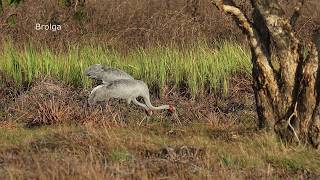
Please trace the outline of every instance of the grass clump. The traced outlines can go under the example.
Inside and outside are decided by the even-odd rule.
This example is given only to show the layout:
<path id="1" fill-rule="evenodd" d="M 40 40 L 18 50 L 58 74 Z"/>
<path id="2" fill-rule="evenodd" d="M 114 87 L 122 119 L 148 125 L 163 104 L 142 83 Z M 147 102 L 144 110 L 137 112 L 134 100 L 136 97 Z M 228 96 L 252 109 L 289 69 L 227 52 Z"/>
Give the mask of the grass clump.
<path id="1" fill-rule="evenodd" d="M 186 86 L 189 93 L 194 96 L 208 90 L 221 91 L 227 93 L 230 76 L 236 73 L 242 73 L 249 74 L 251 66 L 250 61 L 250 53 L 244 46 L 231 42 L 226 42 L 220 43 L 217 49 L 210 49 L 207 44 L 202 44 L 182 50 L 175 47 L 163 47 L 159 46 L 154 48 L 133 50 L 125 55 L 113 50 L 109 50 L 100 46 L 87 46 L 83 47 L 75 46 L 70 46 L 66 53 L 54 53 L 48 49 L 36 50 L 30 44 L 22 50 L 15 49 L 9 42 L 5 42 L 3 50 L 0 53 L 0 71 L 20 85 L 27 85 L 33 82 L 41 76 L 51 76 L 56 77 L 72 85 L 83 87 L 91 87 L 91 82 L 88 78 L 84 76 L 83 71 L 92 64 L 98 63 L 121 69 L 131 74 L 137 79 L 142 79 L 151 86 L 162 90 L 167 84 L 179 88 Z"/>
<path id="2" fill-rule="evenodd" d="M 130 160 L 134 157 L 125 149 L 117 148 L 119 149 L 115 149 L 111 151 L 110 156 L 111 161 L 116 162 L 122 162 Z"/>

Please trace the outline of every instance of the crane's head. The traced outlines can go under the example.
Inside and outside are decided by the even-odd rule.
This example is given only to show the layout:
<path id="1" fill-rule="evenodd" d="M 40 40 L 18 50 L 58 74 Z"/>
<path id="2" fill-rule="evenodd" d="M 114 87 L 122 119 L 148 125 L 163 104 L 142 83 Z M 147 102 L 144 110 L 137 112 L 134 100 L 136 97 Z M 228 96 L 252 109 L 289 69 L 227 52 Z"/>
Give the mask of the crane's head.
<path id="1" fill-rule="evenodd" d="M 94 64 L 92 65 L 85 70 L 84 73 L 87 77 L 88 76 L 93 79 L 98 79 L 100 76 L 104 71 L 104 66 L 100 64 Z"/>
<path id="2" fill-rule="evenodd" d="M 171 105 L 170 104 L 167 110 L 169 111 L 167 112 L 174 113 L 175 109 L 175 107 Z"/>

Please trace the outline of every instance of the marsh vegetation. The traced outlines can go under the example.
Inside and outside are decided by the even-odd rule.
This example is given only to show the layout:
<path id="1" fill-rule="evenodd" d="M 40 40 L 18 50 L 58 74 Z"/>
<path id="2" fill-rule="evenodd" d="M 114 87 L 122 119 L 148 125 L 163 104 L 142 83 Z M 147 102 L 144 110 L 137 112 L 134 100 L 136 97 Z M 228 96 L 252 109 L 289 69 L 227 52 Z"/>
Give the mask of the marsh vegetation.
<path id="1" fill-rule="evenodd" d="M 0 41 L 0 179 L 178 179 L 317 179 L 320 175 L 320 152 L 306 145 L 291 146 L 283 142 L 272 133 L 258 130 L 257 125 L 258 120 L 252 86 L 252 74 L 251 53 L 247 41 L 231 19 L 212 6 L 211 1 L 184 0 L 159 1 L 155 0 L 113 1 L 104 2 L 59 0 L 39 1 L 18 1 L 12 5 L 0 0 Z M 145 81 L 151 90 L 153 104 L 174 104 L 177 111 L 176 116 L 169 116 L 166 112 L 158 111 L 148 118 L 138 107 L 114 100 L 107 106 L 103 104 L 90 108 L 85 105 L 91 89 L 99 83 L 92 81 L 82 73 L 89 65 L 99 63 L 124 70 L 135 78 Z M 303 11 L 305 15 L 297 22 L 298 36 L 304 42 L 308 41 L 311 30 L 319 25 L 319 11 L 309 10 L 320 6 L 318 0 L 310 0 Z M 34 31 L 35 23 L 61 24 L 61 31 L 53 32 Z M 247 12 L 252 8 L 246 1 L 238 0 L 237 4 Z M 292 7 L 293 2 L 281 1 L 281 6 Z"/>

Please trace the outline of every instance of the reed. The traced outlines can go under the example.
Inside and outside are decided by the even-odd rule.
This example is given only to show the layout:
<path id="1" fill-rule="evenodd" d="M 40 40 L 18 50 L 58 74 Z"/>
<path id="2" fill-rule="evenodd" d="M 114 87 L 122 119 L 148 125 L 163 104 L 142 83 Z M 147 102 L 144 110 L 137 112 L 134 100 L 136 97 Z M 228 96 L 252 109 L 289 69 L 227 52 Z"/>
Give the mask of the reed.
<path id="1" fill-rule="evenodd" d="M 53 52 L 49 49 L 36 50 L 30 43 L 23 50 L 14 48 L 10 42 L 5 42 L 2 51 L 0 51 L 0 70 L 6 77 L 14 80 L 17 85 L 28 85 L 41 76 L 48 76 L 55 77 L 72 85 L 82 87 L 91 87 L 91 80 L 82 73 L 90 64 L 99 63 L 121 69 L 127 72 L 137 79 L 142 79 L 150 86 L 157 87 L 161 90 L 166 85 L 174 85 L 177 87 L 186 86 L 192 96 L 202 93 L 209 88 L 212 92 L 219 91 L 227 93 L 230 77 L 238 73 L 243 73 L 247 74 L 251 71 L 250 52 L 245 46 L 229 41 L 225 41 L 218 44 L 216 48 L 210 48 L 206 43 L 200 43 L 195 46 L 181 49 L 174 46 L 168 47 L 159 46 L 147 49 L 137 49 L 125 54 L 99 46 L 70 46 L 67 52 L 61 53 Z"/>

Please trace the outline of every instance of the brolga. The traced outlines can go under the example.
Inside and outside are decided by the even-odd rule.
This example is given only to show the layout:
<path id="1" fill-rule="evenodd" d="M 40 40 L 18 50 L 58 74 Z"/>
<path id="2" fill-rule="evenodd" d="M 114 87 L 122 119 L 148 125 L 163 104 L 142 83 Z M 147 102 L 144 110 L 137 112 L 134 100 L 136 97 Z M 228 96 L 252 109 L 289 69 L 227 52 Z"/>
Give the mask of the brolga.
<path id="1" fill-rule="evenodd" d="M 99 64 L 94 64 L 85 70 L 84 74 L 89 77 L 96 80 L 100 80 L 104 83 L 102 85 L 98 86 L 92 90 L 91 94 L 101 87 L 106 86 L 113 82 L 114 81 L 123 79 L 134 80 L 134 78 L 125 72 L 118 69 L 113 68 L 109 67 L 104 67 L 103 65 Z M 137 97 L 133 98 L 131 98 L 129 104 L 131 101 L 135 104 L 145 109 L 145 111 L 147 114 L 148 115 L 152 115 L 152 108 L 140 102 L 136 99 Z M 148 96 L 149 102 L 148 104 L 152 106 L 150 102 L 149 91 L 148 89 Z M 144 85 L 147 87 L 147 86 L 145 83 Z"/>
<path id="2" fill-rule="evenodd" d="M 163 109 L 167 110 L 171 113 L 173 113 L 175 109 L 172 105 L 163 105 L 156 107 L 151 104 L 150 99 L 149 91 L 148 87 L 144 82 L 140 80 L 128 79 L 121 79 L 113 81 L 112 81 L 107 84 L 103 84 L 96 87 L 92 90 L 89 96 L 88 101 L 89 105 L 91 106 L 97 103 L 98 102 L 104 101 L 108 101 L 109 99 L 114 98 L 125 99 L 129 105 L 131 101 L 135 104 L 141 106 L 142 103 L 137 103 L 136 98 L 138 97 L 142 97 L 147 105 L 142 104 L 144 108 L 145 106 L 149 109 L 154 110 L 159 110 Z"/>

